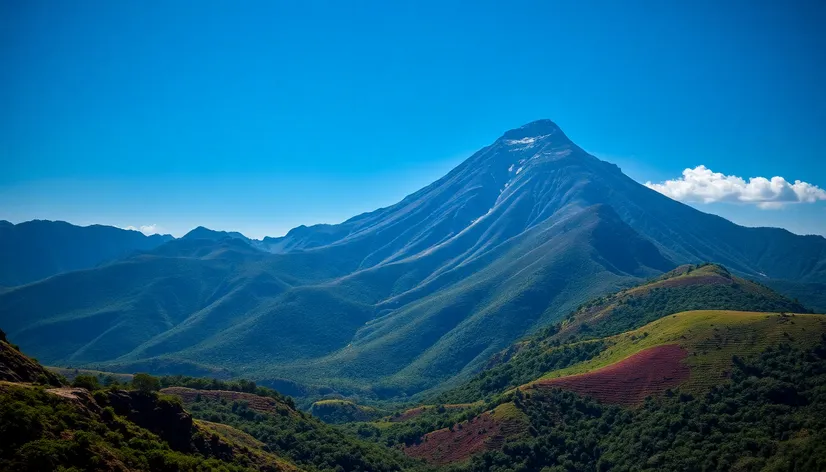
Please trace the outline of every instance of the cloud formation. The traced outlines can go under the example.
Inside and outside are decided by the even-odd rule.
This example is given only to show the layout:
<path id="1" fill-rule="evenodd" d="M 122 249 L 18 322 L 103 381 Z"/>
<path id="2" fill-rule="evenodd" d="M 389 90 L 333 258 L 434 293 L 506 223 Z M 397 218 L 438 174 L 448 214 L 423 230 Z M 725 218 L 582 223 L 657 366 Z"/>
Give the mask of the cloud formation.
<path id="1" fill-rule="evenodd" d="M 139 231 L 147 235 L 157 234 L 161 234 L 162 229 L 156 224 L 152 224 L 150 225 L 143 225 L 138 227 L 132 226 L 128 226 L 124 229 L 130 230 Z"/>
<path id="2" fill-rule="evenodd" d="M 693 169 L 688 168 L 683 171 L 681 178 L 670 180 L 660 183 L 645 182 L 646 186 L 678 201 L 710 203 L 717 202 L 734 202 L 755 204 L 764 209 L 775 209 L 791 203 L 812 203 L 826 199 L 826 191 L 815 185 L 797 180 L 791 183 L 782 177 L 776 176 L 769 179 L 762 177 L 753 177 L 746 180 L 741 177 L 714 172 L 701 164 Z"/>

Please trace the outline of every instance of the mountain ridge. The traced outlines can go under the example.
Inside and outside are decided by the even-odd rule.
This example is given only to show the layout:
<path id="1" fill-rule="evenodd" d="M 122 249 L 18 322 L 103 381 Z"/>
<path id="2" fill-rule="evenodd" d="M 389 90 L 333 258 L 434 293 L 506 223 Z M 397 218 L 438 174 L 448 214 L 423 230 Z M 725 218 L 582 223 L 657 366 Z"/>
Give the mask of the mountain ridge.
<path id="1" fill-rule="evenodd" d="M 0 224 L 0 286 L 12 286 L 26 284 L 61 273 L 90 268 L 128 255 L 134 251 L 152 249 L 172 239 L 171 235 L 145 235 L 139 231 L 129 230 L 103 225 L 78 226 L 62 221 L 40 220 L 33 220 L 15 224 L 5 221 Z"/>

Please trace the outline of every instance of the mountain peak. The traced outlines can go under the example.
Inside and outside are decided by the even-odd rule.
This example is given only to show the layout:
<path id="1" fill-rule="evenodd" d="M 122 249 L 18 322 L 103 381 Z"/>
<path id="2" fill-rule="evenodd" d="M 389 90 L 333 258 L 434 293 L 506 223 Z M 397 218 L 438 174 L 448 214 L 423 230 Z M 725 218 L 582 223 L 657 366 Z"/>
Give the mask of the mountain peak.
<path id="1" fill-rule="evenodd" d="M 548 119 L 541 119 L 526 124 L 518 128 L 505 132 L 502 138 L 506 140 L 513 140 L 536 139 L 547 137 L 549 136 L 562 137 L 566 140 L 568 139 L 559 127 L 552 121 Z"/>
<path id="2" fill-rule="evenodd" d="M 250 240 L 241 233 L 235 232 L 219 231 L 210 229 L 202 226 L 199 226 L 185 234 L 182 239 L 199 239 L 220 240 L 226 238 L 240 239 L 246 241 Z"/>

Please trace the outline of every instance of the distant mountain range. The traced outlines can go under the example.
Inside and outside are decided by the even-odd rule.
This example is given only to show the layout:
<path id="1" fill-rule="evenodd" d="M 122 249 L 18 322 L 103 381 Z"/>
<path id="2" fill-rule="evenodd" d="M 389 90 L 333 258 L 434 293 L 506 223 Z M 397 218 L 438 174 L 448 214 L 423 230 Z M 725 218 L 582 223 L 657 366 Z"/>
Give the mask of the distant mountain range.
<path id="1" fill-rule="evenodd" d="M 826 239 L 818 236 L 798 236 L 781 229 L 743 227 L 676 202 L 628 178 L 615 166 L 593 157 L 571 142 L 553 122 L 544 119 L 509 131 L 437 181 L 392 206 L 360 215 L 340 224 L 296 228 L 283 237 L 251 241 L 241 235 L 198 228 L 186 236 L 98 267 L 62 274 L 0 294 L 0 325 L 27 351 L 46 363 L 162 373 L 243 375 L 280 388 L 327 388 L 382 397 L 408 395 L 470 378 L 493 355 L 517 339 L 567 315 L 589 298 L 630 286 L 684 264 L 710 261 L 724 264 L 737 275 L 782 288 L 806 303 L 813 288 L 826 283 Z"/>
<path id="2" fill-rule="evenodd" d="M 142 233 L 108 226 L 95 225 L 83 227 L 59 221 L 34 220 L 18 224 L 13 224 L 7 221 L 0 221 L 0 287 L 21 285 L 61 273 L 94 267 L 102 263 L 124 257 L 137 250 L 146 250 L 154 248 L 172 239 L 171 235 L 158 235 L 146 236 Z"/>

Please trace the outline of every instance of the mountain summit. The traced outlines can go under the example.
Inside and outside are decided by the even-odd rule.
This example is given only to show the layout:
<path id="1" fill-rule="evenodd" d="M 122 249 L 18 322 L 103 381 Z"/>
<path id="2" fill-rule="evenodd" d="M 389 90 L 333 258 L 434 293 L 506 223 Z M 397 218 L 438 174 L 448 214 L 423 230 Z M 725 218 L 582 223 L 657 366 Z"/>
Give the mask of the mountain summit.
<path id="1" fill-rule="evenodd" d="M 510 130 L 504 133 L 501 139 L 506 140 L 524 140 L 528 139 L 532 140 L 550 137 L 557 141 L 566 141 L 570 142 L 559 127 L 554 122 L 549 119 L 541 119 L 526 124 L 518 128 Z"/>
<path id="2" fill-rule="evenodd" d="M 282 238 L 266 238 L 255 246 L 270 251 L 243 251 L 240 240 L 169 242 L 155 249 L 88 271 L 68 273 L 0 294 L 0 324 L 27 350 L 46 362 L 165 373 L 243 375 L 275 386 L 305 389 L 312 385 L 382 397 L 416 393 L 470 375 L 492 355 L 538 327 L 563 318 L 586 299 L 632 285 L 686 263 L 720 262 L 740 276 L 797 287 L 826 283 L 826 238 L 797 236 L 778 229 L 745 228 L 670 199 L 626 177 L 618 167 L 591 156 L 568 139 L 552 121 L 540 120 L 507 132 L 435 182 L 392 205 L 337 224 L 295 228 Z"/>

